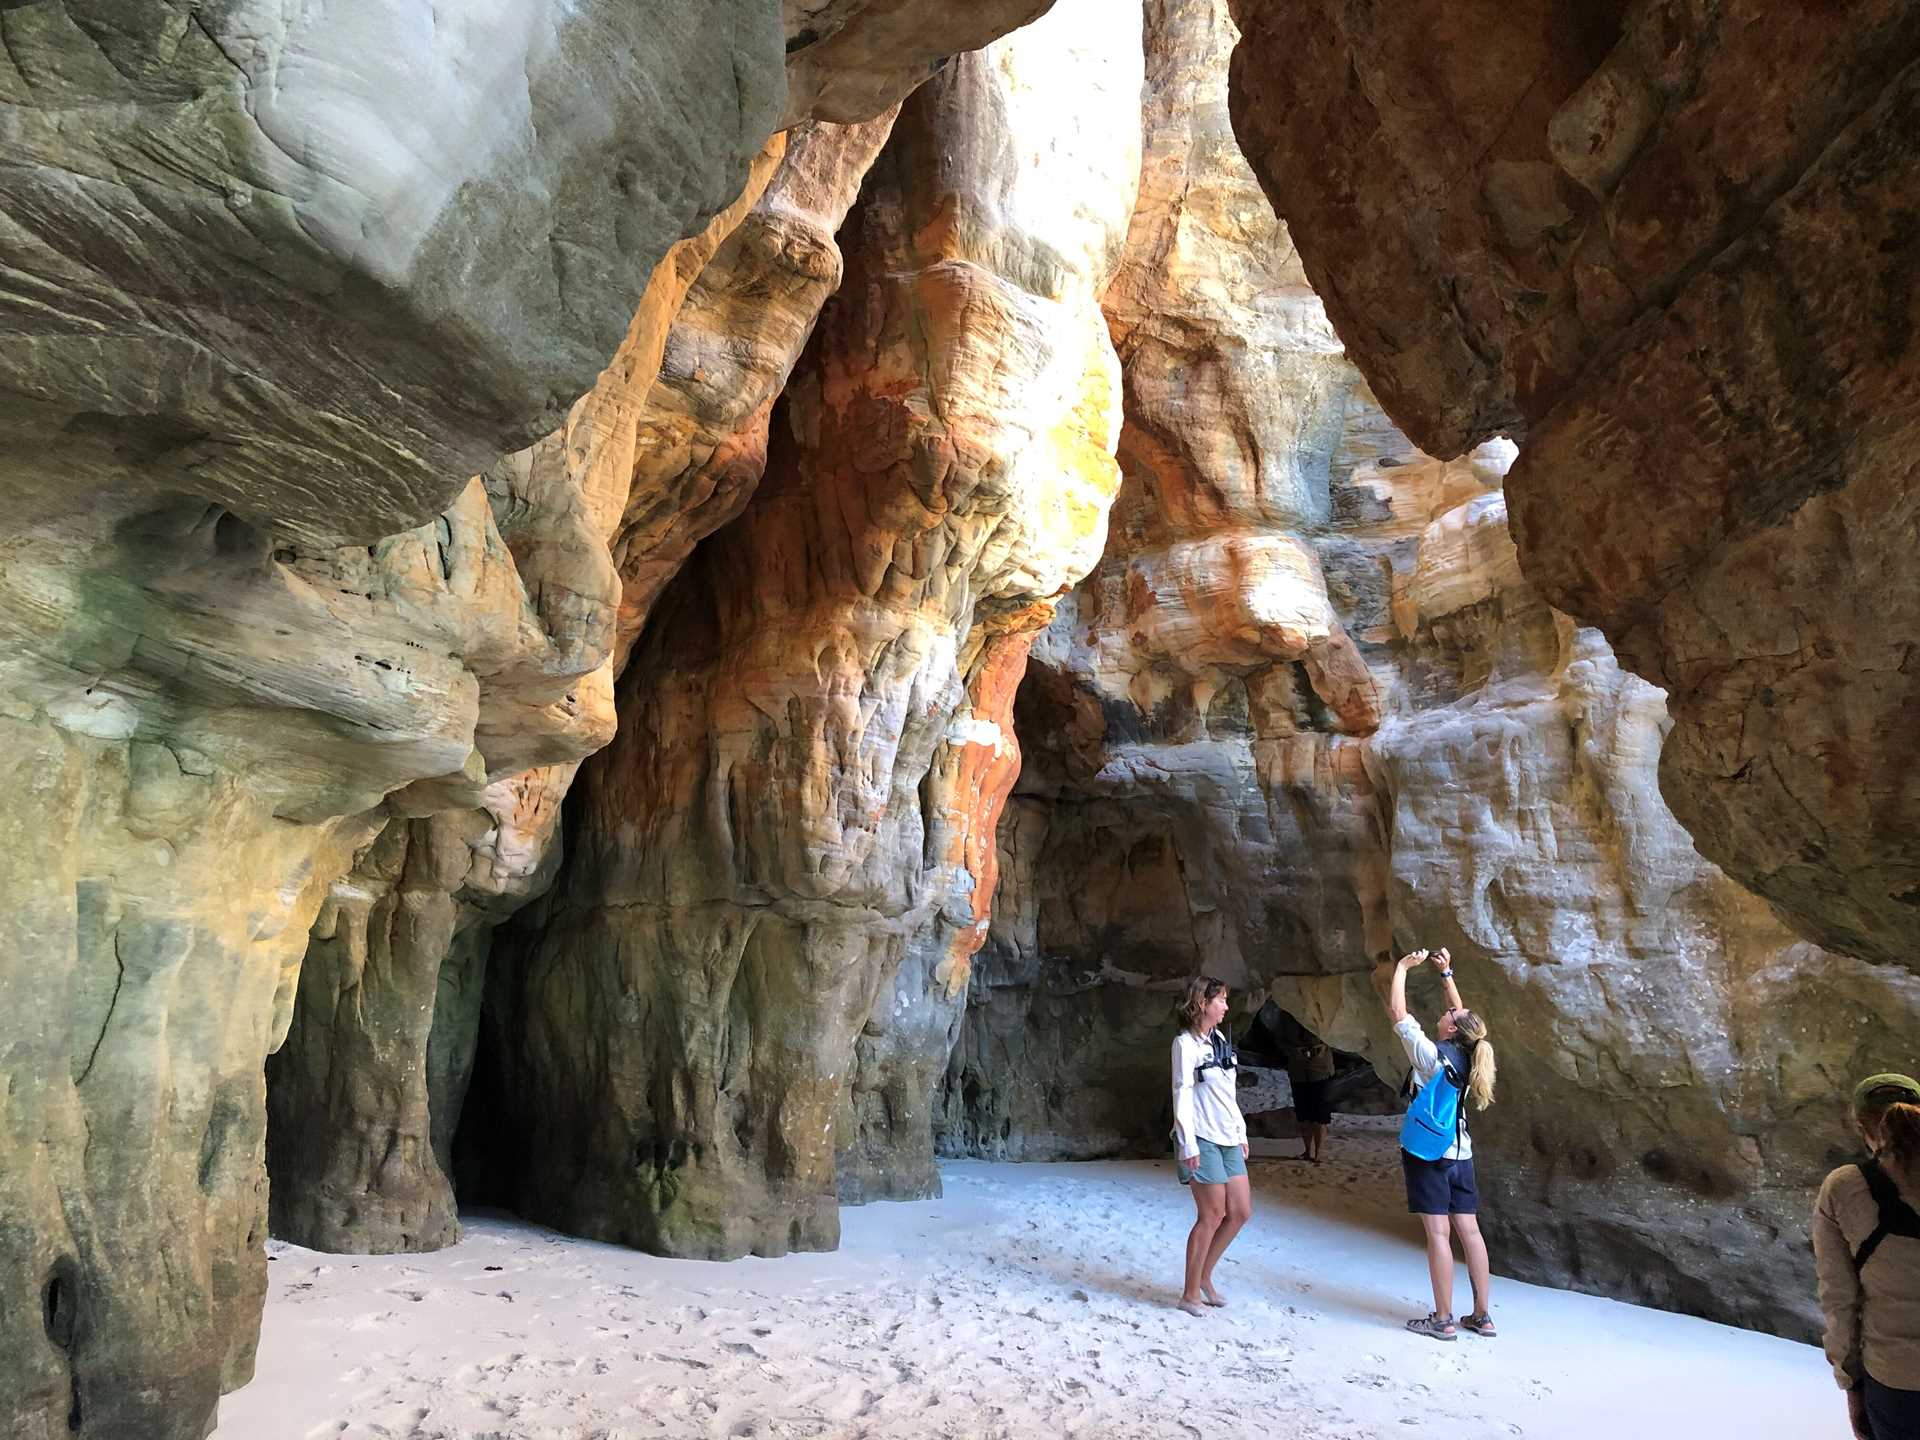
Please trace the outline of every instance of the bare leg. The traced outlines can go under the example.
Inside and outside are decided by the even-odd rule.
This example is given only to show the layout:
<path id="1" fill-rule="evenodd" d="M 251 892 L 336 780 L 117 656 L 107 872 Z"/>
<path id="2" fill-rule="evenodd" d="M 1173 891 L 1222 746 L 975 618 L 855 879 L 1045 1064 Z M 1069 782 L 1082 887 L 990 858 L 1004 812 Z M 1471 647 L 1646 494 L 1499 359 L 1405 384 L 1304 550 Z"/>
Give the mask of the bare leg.
<path id="1" fill-rule="evenodd" d="M 1490 1299 L 1490 1266 L 1486 1246 L 1477 1222 L 1477 1216 L 1470 1214 L 1457 1214 L 1450 1217 L 1454 1232 L 1459 1236 L 1461 1248 L 1469 1271 L 1475 1316 L 1487 1316 Z"/>
<path id="2" fill-rule="evenodd" d="M 1445 1215 L 1421 1215 L 1425 1234 L 1430 1275 L 1435 1303 L 1434 1313 L 1443 1318 L 1451 1317 L 1455 1265 L 1449 1233 L 1449 1218 Z"/>
<path id="3" fill-rule="evenodd" d="M 1221 1188 L 1225 1195 L 1224 1216 L 1214 1233 L 1205 1255 L 1200 1275 L 1200 1285 L 1210 1303 L 1222 1303 L 1212 1284 L 1214 1267 L 1230 1243 L 1251 1216 L 1250 1184 L 1247 1175 L 1233 1176 Z"/>
<path id="4" fill-rule="evenodd" d="M 1187 1239 L 1183 1302 L 1203 1305 L 1205 1298 L 1201 1287 L 1209 1249 L 1226 1213 L 1226 1185 L 1204 1184 L 1196 1180 L 1190 1186 L 1196 1206 L 1196 1219 Z"/>

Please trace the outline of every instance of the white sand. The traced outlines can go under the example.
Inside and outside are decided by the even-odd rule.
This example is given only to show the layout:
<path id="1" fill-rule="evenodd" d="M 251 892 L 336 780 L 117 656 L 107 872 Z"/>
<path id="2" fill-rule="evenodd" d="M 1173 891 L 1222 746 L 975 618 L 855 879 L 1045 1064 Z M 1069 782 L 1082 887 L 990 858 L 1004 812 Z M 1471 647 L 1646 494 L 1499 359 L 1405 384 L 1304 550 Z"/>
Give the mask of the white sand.
<path id="1" fill-rule="evenodd" d="M 1503 1336 L 1444 1344 L 1403 1333 L 1402 1320 L 1427 1308 L 1424 1264 L 1402 1196 L 1388 1127 L 1341 1118 L 1325 1166 L 1255 1160 L 1256 1213 L 1215 1277 L 1232 1305 L 1198 1320 L 1172 1308 L 1191 1203 L 1164 1166 L 1141 1162 L 1045 1165 L 947 1164 L 945 1200 L 845 1210 L 840 1252 L 723 1265 L 660 1259 L 491 1217 L 472 1221 L 458 1247 L 424 1257 L 335 1257 L 277 1244 L 256 1381 L 224 1402 L 216 1440 L 418 1437 L 423 1440 L 625 1440 L 629 1437 L 1102 1437 L 1238 1437 L 1622 1440 L 1814 1440 L 1845 1435 L 1844 1407 L 1815 1348 L 1615 1302 L 1496 1280 L 1494 1311 Z"/>

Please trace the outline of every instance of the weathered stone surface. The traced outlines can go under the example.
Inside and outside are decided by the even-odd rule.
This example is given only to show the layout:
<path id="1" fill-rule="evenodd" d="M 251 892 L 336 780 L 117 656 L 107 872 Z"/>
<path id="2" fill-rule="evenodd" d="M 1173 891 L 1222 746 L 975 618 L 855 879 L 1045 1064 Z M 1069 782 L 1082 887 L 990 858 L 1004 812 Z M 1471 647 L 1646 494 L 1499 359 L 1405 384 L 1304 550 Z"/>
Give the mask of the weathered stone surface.
<path id="1" fill-rule="evenodd" d="M 0 291 L 0 316 L 14 338 L 0 362 L 0 411 L 13 438 L 4 480 L 23 520 L 51 519 L 111 476 L 150 495 L 182 490 L 306 542 L 368 541 L 418 524 L 445 507 L 471 475 L 553 426 L 618 345 L 637 295 L 669 246 L 734 198 L 785 97 L 781 15 L 773 0 L 740 0 L 716 14 L 673 5 L 503 3 L 437 24 L 430 5 L 354 3 L 295 13 L 249 0 L 210 12 L 165 2 L 122 24 L 84 6 L 38 5 L 10 10 L 0 88 L 10 119 L 10 159 L 0 198 L 12 282 Z"/>
<path id="2" fill-rule="evenodd" d="M 922 853 L 933 805 L 921 792 L 994 626 L 1066 587 L 1097 558 L 1112 490 L 1117 375 L 1096 306 L 1131 208 L 1137 171 L 1138 37 L 1129 27 L 1092 23 L 1079 0 L 989 50 L 956 61 L 907 102 L 848 231 L 848 277 L 790 388 L 766 478 L 739 519 L 701 546 L 662 596 L 623 681 L 621 736 L 586 770 L 568 874 L 523 965 L 494 967 L 508 1083 L 526 1153 L 516 1175 L 522 1209 L 571 1229 L 677 1253 L 716 1256 L 831 1245 L 837 1237 L 834 1128 L 859 1032 L 907 947 L 945 897 Z"/>
<path id="3" fill-rule="evenodd" d="M 925 834 L 920 861 L 934 910 L 909 937 L 901 962 L 862 1027 L 837 1122 L 837 1191 L 842 1202 L 927 1198 L 942 1193 L 934 1156 L 934 1103 L 958 1035 L 974 956 L 985 942 L 1000 883 L 997 829 L 1022 760 L 1013 725 L 1014 698 L 1027 667 L 1036 613 L 1000 612 L 975 627 L 959 665 L 968 686 L 922 783 Z"/>
<path id="4" fill-rule="evenodd" d="M 1608 1293 L 1804 1338 L 1816 1328 L 1804 1225 L 1813 1187 L 1846 1146 L 1834 1079 L 1888 1062 L 1920 1044 L 1920 984 L 1904 971 L 1812 948 L 1696 851 L 1659 794 L 1656 776 L 1668 724 L 1660 691 L 1621 668 L 1600 635 L 1551 610 L 1519 573 L 1498 491 L 1487 491 L 1431 520 L 1416 547 L 1390 547 L 1397 638 L 1368 650 L 1383 689 L 1382 723 L 1370 738 L 1288 727 L 1315 714 L 1255 698 L 1243 708 L 1199 701 L 1208 676 L 1169 683 L 1147 707 L 1129 698 L 1125 672 L 1102 674 L 1086 658 L 1121 648 L 1087 619 L 1115 555 L 1068 601 L 1039 645 L 1018 712 L 1028 761 L 1001 837 L 1004 880 L 941 1103 L 939 1142 L 948 1152 L 1047 1159 L 1162 1149 L 1166 1124 L 1163 1045 L 1174 984 L 1194 968 L 1224 975 L 1255 1003 L 1267 994 L 1339 1047 L 1372 1057 L 1389 1085 L 1405 1072 L 1381 1002 L 1386 958 L 1411 943 L 1450 945 L 1469 1001 L 1490 1018 L 1501 1059 L 1502 1102 L 1475 1120 L 1486 1221 L 1504 1273 Z M 1416 1008 L 1438 1005 L 1429 981 L 1416 979 Z M 1382 611 L 1342 616 L 1362 633 Z"/>
<path id="5" fill-rule="evenodd" d="M 831 238 L 892 121 L 891 115 L 862 126 L 806 125 L 794 138 L 776 137 L 756 164 L 748 191 L 695 238 L 677 244 L 651 281 L 621 350 L 558 433 L 499 464 L 486 479 L 497 511 L 509 520 L 520 579 L 543 611 L 568 624 L 572 668 L 593 667 L 594 693 L 611 693 L 611 675 L 650 604 L 696 542 L 732 515 L 758 481 L 758 468 L 730 455 L 721 464 L 733 487 L 716 486 L 709 467 L 727 432 L 768 401 L 791 367 L 840 268 Z M 320 1249 L 381 1252 L 438 1248 L 459 1234 L 447 1173 L 453 1128 L 476 1045 L 490 927 L 544 887 L 559 859 L 547 849 L 574 765 L 568 763 L 487 793 L 491 806 L 412 823 L 413 854 L 442 852 L 439 875 L 409 864 L 405 823 L 399 821 L 341 884 L 317 928 L 288 1045 L 270 1069 L 275 1126 L 291 1140 L 270 1147 L 274 1234 Z M 555 728 L 511 713 L 481 734 L 517 744 L 522 761 L 553 758 L 527 749 Z M 491 854 L 472 880 L 452 840 L 431 841 L 450 824 L 478 838 Z M 447 793 L 446 784 L 413 787 L 403 798 L 414 806 Z M 440 981 L 441 962 L 460 943 L 459 964 Z M 626 573 L 616 582 L 610 540 Z"/>
<path id="6" fill-rule="evenodd" d="M 1920 615 L 1920 587 L 1902 560 L 1920 534 L 1909 464 L 1916 376 L 1907 280 L 1916 244 L 1906 218 L 1920 160 L 1920 12 L 1877 0 L 1820 10 L 1762 4 L 1566 7 L 1235 0 L 1246 35 L 1234 62 L 1234 116 L 1242 143 L 1298 243 L 1333 321 L 1390 412 L 1422 446 L 1450 455 L 1501 429 L 1525 438 L 1509 489 L 1522 566 L 1549 602 L 1603 631 L 1633 670 L 1667 688 L 1674 729 L 1662 760 L 1663 792 L 1704 853 L 1778 907 L 1807 938 L 1868 958 L 1910 964 L 1920 932 L 1920 775 L 1910 763 L 1911 634 Z"/>
<path id="7" fill-rule="evenodd" d="M 268 1060 L 268 1145 L 271 1232 L 277 1237 L 329 1252 L 376 1253 L 434 1250 L 459 1238 L 457 1210 L 450 1182 L 452 1135 L 472 1067 L 492 928 L 549 884 L 560 859 L 555 837 L 559 800 L 576 766 L 567 764 L 560 775 L 539 770 L 489 787 L 480 809 L 446 811 L 420 820 L 392 819 L 329 892 L 312 931 L 285 1044 Z"/>
<path id="8" fill-rule="evenodd" d="M 1155 120 L 1151 79 L 1143 198 L 1108 306 L 1125 368 L 1124 482 L 1107 554 L 1037 641 L 1015 719 L 1027 759 L 1001 835 L 1004 882 L 940 1105 L 940 1145 L 960 1153 L 1053 1158 L 1165 1147 L 1164 1044 L 1174 990 L 1195 969 L 1223 975 L 1254 1007 L 1266 996 L 1397 1083 L 1405 1066 L 1385 1023 L 1378 966 L 1412 943 L 1452 947 L 1469 1000 L 1490 1017 L 1502 1062 L 1502 1102 L 1477 1121 L 1487 1222 L 1504 1270 L 1805 1335 L 1812 1290 L 1802 1228 L 1813 1185 L 1841 1145 L 1833 1078 L 1910 1053 L 1920 1037 L 1912 976 L 1809 946 L 1693 848 L 1655 784 L 1670 725 L 1659 690 L 1621 668 L 1602 634 L 1555 611 L 1529 582 L 1508 533 L 1501 483 L 1514 447 L 1493 443 L 1454 463 L 1423 457 L 1387 424 L 1321 329 L 1265 330 L 1253 303 L 1287 283 L 1284 231 L 1246 232 L 1202 217 L 1236 215 L 1233 173 L 1190 137 L 1209 112 L 1199 102 Z M 1200 95 L 1232 36 L 1205 5 L 1149 6 L 1149 73 L 1187 76 Z M 1222 363 L 1242 336 L 1263 337 L 1261 365 Z M 1632 549 L 1631 521 L 1615 515 L 1602 543 Z"/>
<path id="9" fill-rule="evenodd" d="M 14 164 L 0 184 L 9 346 L 0 366 L 9 521 L 0 586 L 8 770 L 33 780 L 14 789 L 0 1055 L 13 1087 L 0 1144 L 0 1307 L 28 1316 L 57 1301 L 57 1326 L 8 1325 L 0 1342 L 0 1427 L 15 1434 L 202 1435 L 219 1391 L 247 1378 L 265 1275 L 264 1059 L 287 1029 L 306 929 L 372 835 L 444 812 L 476 841 L 465 880 L 407 874 L 377 916 L 332 914 L 332 960 L 309 977 L 312 997 L 343 996 L 370 918 L 381 979 L 330 1029 L 315 1005 L 298 1043 L 314 1086 L 288 1113 L 325 1120 L 293 1163 L 317 1178 L 302 1225 L 356 1248 L 451 1230 L 442 1169 L 428 1157 L 422 1123 L 465 1085 L 483 944 L 466 918 L 551 871 L 540 848 L 574 763 L 612 733 L 611 663 L 622 584 L 606 545 L 623 512 L 630 469 L 509 462 L 467 479 L 555 415 L 600 367 L 623 327 L 663 332 L 703 258 L 661 265 L 636 322 L 632 298 L 664 248 L 734 196 L 781 103 L 779 30 L 677 15 L 521 9 L 507 28 L 409 27 L 410 11 L 350 6 L 289 21 L 230 7 L 215 21 L 163 5 L 132 29 L 33 5 L 8 11 L 0 87 Z M 427 996 L 451 904 L 460 1006 L 399 1016 L 399 995 Z M 534 791 L 549 799 L 547 818 L 496 846 Z M 403 104 L 416 124 L 396 140 L 381 107 Z M 362 87 L 369 66 L 419 74 Z M 371 1140 L 402 1137 L 391 1167 Z M 481 82 L 512 75 L 505 101 Z"/>
<path id="10" fill-rule="evenodd" d="M 630 469 L 625 504 L 611 543 L 623 590 L 614 662 L 622 669 L 652 606 L 697 543 L 741 512 L 765 468 L 768 424 L 772 405 L 800 356 L 826 299 L 841 283 L 842 264 L 834 239 L 870 165 L 891 132 L 897 110 L 858 125 L 807 124 L 786 136 L 784 157 L 761 196 L 702 268 L 680 306 L 654 365 L 654 380 L 633 417 L 625 452 Z"/>
<path id="11" fill-rule="evenodd" d="M 1452 948 L 1466 995 L 1495 1025 L 1504 1102 L 1475 1119 L 1491 1236 L 1512 1272 L 1808 1338 L 1819 1330 L 1805 1230 L 1810 1195 L 1846 1140 L 1834 1117 L 1836 1082 L 1913 1050 L 1920 1037 L 1920 982 L 1899 968 L 1877 966 L 1800 943 L 1767 908 L 1699 855 L 1659 795 L 1656 776 L 1668 723 L 1660 691 L 1621 668 L 1599 634 L 1552 612 L 1519 577 L 1496 495 L 1437 521 L 1422 544 L 1408 657 L 1414 691 L 1374 738 L 1369 753 L 1386 812 L 1391 869 L 1387 908 L 1394 934 Z M 1401 1073 L 1373 985 L 1352 976 L 1336 1009 L 1325 990 L 1295 992 L 1343 1045 L 1368 1031 L 1373 1054 Z M 1475 583 L 1418 587 L 1431 562 Z M 1477 531 L 1478 560 L 1464 560 L 1453 531 Z"/>
<path id="12" fill-rule="evenodd" d="M 250 0 L 209 13 L 169 0 L 128 21 L 63 3 L 11 7 L 0 81 L 13 162 L 0 186 L 11 284 L 0 288 L 0 318 L 13 339 L 0 363 L 0 414 L 13 438 L 3 478 L 22 520 L 54 517 L 111 475 L 150 494 L 186 490 L 278 532 L 313 541 L 369 540 L 418 524 L 447 505 L 467 477 L 554 427 L 621 341 L 640 291 L 670 246 L 732 200 L 769 133 L 813 114 L 853 122 L 886 111 L 947 55 L 988 42 L 1046 9 L 1046 0 L 1008 0 L 956 10 L 918 0 L 738 1 L 694 11 L 668 0 L 574 5 L 512 0 L 446 19 L 424 3 L 350 3 L 294 13 Z"/>
<path id="13" fill-rule="evenodd" d="M 324 1250 L 375 1253 L 439 1248 L 459 1235 L 447 1169 L 454 1115 L 432 1116 L 428 1036 L 439 1037 L 442 1106 L 462 1095 L 477 1038 L 488 929 L 550 881 L 559 853 L 548 854 L 561 800 L 581 757 L 611 738 L 614 650 L 622 588 L 609 549 L 634 473 L 635 440 L 673 323 L 695 281 L 761 195 L 786 153 L 785 136 L 775 136 L 753 164 L 747 190 L 696 236 L 677 243 L 651 279 L 620 350 L 559 432 L 497 464 L 469 493 L 500 523 L 498 579 L 473 593 L 472 627 L 490 636 L 514 633 L 502 599 L 539 623 L 546 647 L 516 674 L 487 666 L 475 728 L 476 760 L 467 773 L 417 782 L 388 801 L 395 818 L 333 891 L 316 924 L 287 1043 L 270 1065 L 272 1230 L 279 1237 Z M 440 968 L 460 941 L 460 963 L 447 980 L 454 1011 L 439 1014 Z"/>
<path id="14" fill-rule="evenodd" d="M 604 671 L 618 594 L 609 565 L 591 605 L 542 611 L 528 592 L 484 487 L 476 480 L 436 523 L 365 548 L 277 547 L 232 514 L 187 501 L 127 518 L 104 544 L 87 521 L 24 536 L 3 581 L 8 706 L 22 757 L 68 780 L 21 789 L 9 953 L 41 960 L 8 976 L 62 977 L 72 1012 L 56 1027 L 38 1004 L 9 1010 L 27 1029 L 7 1035 L 9 1074 L 37 1077 L 8 1110 L 6 1206 L 20 1228 L 5 1283 L 31 1314 L 53 1270 L 78 1318 L 64 1347 L 12 1326 L 6 1363 L 24 1426 L 67 1423 L 77 1393 L 83 1431 L 200 1435 L 220 1389 L 247 1377 L 264 1281 L 263 1060 L 287 1031 L 305 930 L 354 855 L 393 814 L 493 803 L 494 768 L 573 758 L 605 740 L 613 720 Z M 338 1114 L 378 1079 L 346 1062 L 378 1055 L 401 1066 L 427 1033 L 395 1026 L 392 1008 L 359 1031 L 338 1032 Z M 405 959 L 433 953 L 443 939 L 448 898 L 425 882 L 405 886 L 379 927 Z M 510 533 L 564 533 L 530 511 L 509 518 Z M 410 1226 L 421 1202 L 396 1180 L 396 1225 Z M 346 1150 L 356 1137 L 321 1129 L 309 1138 Z M 142 1259 L 164 1244 L 179 1262 L 161 1267 Z M 333 961 L 355 958 L 355 941 L 342 936 Z M 54 1044 L 73 1061 L 49 1069 Z"/>
<path id="15" fill-rule="evenodd" d="M 1392 635 L 1386 552 L 1430 517 L 1407 514 L 1464 482 L 1434 466 L 1381 468 L 1380 459 L 1413 459 L 1373 412 L 1229 134 L 1224 98 L 1233 31 L 1223 2 L 1156 0 L 1148 6 L 1143 186 L 1121 264 L 1104 303 L 1125 371 L 1126 416 L 1119 453 L 1126 477 L 1106 554 L 1038 642 L 1015 722 L 1028 752 L 1003 861 L 1016 883 L 994 922 L 942 1102 L 943 1147 L 1033 1158 L 1080 1157 L 1164 1142 L 1164 1042 L 1175 991 L 1198 962 L 1245 993 L 1282 968 L 1334 968 L 1367 951 L 1370 901 L 1354 878 L 1380 871 L 1357 738 L 1379 723 L 1381 689 L 1362 654 Z M 1379 529 L 1328 543 L 1315 537 L 1336 525 Z"/>
<path id="16" fill-rule="evenodd" d="M 0 753 L 13 803 L 0 932 L 9 961 L 0 967 L 0 1062 L 9 1094 L 0 1127 L 0 1292 L 9 1323 L 0 1329 L 0 1413 L 11 1435 L 204 1435 L 220 1392 L 249 1377 L 265 1283 L 264 1059 L 283 1023 L 306 933 L 330 873 L 345 864 L 364 827 L 280 823 L 231 769 L 215 763 L 218 721 L 152 740 L 81 734 L 15 711 L 6 715 Z M 95 721 L 125 720 L 131 706 L 102 698 Z"/>
<path id="17" fill-rule="evenodd" d="M 794 125 L 808 116 L 844 124 L 866 120 L 890 108 L 935 72 L 951 56 L 977 49 L 1047 13 L 1056 0 L 975 0 L 965 5 L 936 4 L 923 0 L 782 0 L 789 89 L 784 125 Z"/>

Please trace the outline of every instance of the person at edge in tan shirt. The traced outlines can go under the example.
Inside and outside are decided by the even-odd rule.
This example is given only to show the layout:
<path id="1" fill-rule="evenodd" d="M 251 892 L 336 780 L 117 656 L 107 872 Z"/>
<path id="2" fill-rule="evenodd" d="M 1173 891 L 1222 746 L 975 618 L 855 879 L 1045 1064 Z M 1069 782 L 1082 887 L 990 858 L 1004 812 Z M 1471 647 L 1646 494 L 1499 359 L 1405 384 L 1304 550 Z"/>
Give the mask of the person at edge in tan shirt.
<path id="1" fill-rule="evenodd" d="M 1824 1347 L 1838 1383 L 1846 1393 L 1849 1419 L 1856 1440 L 1920 1440 L 1920 1234 L 1887 1233 L 1857 1269 L 1854 1255 L 1880 1225 L 1880 1211 L 1861 1165 L 1846 1165 L 1829 1173 L 1818 1195 L 1812 1225 L 1819 1298 L 1825 1317 Z M 1920 1200 L 1920 1082 L 1901 1074 L 1880 1074 L 1859 1082 L 1853 1096 L 1853 1115 L 1870 1153 L 1910 1207 Z"/>

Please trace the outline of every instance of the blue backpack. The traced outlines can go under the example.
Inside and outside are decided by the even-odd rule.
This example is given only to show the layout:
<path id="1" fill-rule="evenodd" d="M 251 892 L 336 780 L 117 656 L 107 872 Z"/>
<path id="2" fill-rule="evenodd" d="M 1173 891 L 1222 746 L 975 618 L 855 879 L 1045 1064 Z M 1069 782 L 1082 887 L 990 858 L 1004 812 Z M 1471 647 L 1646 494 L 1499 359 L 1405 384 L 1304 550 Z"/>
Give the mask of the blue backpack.
<path id="1" fill-rule="evenodd" d="M 1443 1042 L 1439 1045 L 1440 1069 L 1414 1096 L 1405 1115 L 1400 1133 L 1400 1146 L 1415 1158 L 1428 1161 L 1441 1160 L 1466 1129 L 1464 1098 L 1467 1062 L 1456 1046 Z"/>

